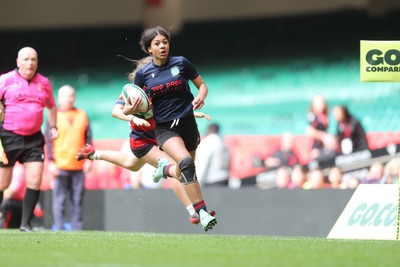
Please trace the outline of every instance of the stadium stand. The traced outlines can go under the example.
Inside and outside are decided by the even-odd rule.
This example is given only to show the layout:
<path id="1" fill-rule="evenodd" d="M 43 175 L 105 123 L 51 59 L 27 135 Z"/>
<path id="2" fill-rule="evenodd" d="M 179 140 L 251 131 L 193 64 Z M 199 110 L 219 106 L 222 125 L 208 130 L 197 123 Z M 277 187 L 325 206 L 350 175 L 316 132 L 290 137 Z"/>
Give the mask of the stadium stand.
<path id="1" fill-rule="evenodd" d="M 371 148 L 383 147 L 392 142 L 400 143 L 398 103 L 400 99 L 400 85 L 393 83 L 359 83 L 359 40 L 364 39 L 393 39 L 399 36 L 394 26 L 399 24 L 399 12 L 394 12 L 385 17 L 372 18 L 362 11 L 344 10 L 332 13 L 305 16 L 226 22 L 186 24 L 183 32 L 173 37 L 174 44 L 172 54 L 183 54 L 195 63 L 210 88 L 210 92 L 203 111 L 212 115 L 212 120 L 222 125 L 222 133 L 226 138 L 232 153 L 232 178 L 242 178 L 253 176 L 263 170 L 253 166 L 253 155 L 266 154 L 279 144 L 279 135 L 285 132 L 292 132 L 297 138 L 296 146 L 301 162 L 307 163 L 309 140 L 303 135 L 307 124 L 306 115 L 310 101 L 315 94 L 323 94 L 331 107 L 337 104 L 347 104 L 354 115 L 360 119 L 366 130 Z M 121 142 L 128 137 L 128 125 L 111 117 L 111 109 L 124 84 L 128 82 L 125 75 L 132 69 L 132 63 L 116 56 L 122 55 L 135 59 L 143 57 L 137 44 L 141 30 L 138 26 L 133 28 L 81 29 L 57 31 L 47 30 L 40 31 L 0 32 L 2 50 L 8 53 L 0 53 L 0 61 L 8 63 L 1 66 L 2 72 L 14 67 L 14 53 L 21 45 L 31 45 L 38 48 L 41 58 L 41 71 L 50 77 L 55 89 L 64 84 L 70 84 L 77 88 L 77 106 L 87 110 L 91 120 L 96 146 L 119 150 Z M 106 169 L 109 177 L 104 174 L 87 177 L 88 188 L 120 188 L 119 178 L 119 170 Z M 198 120 L 200 132 L 204 132 L 207 124 L 205 120 Z M 334 132 L 335 124 L 330 114 L 329 132 Z M 225 38 L 219 38 L 222 32 Z"/>

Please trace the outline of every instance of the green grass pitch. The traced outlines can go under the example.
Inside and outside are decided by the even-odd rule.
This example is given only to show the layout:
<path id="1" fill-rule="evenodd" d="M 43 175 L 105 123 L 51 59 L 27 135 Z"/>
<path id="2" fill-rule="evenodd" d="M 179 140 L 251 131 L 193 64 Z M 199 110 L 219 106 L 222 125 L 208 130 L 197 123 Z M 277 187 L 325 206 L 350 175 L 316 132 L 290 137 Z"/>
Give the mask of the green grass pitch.
<path id="1" fill-rule="evenodd" d="M 78 232 L 57 232 L 47 231 L 31 233 L 22 233 L 16 230 L 1 230 L 0 235 L 0 267 L 6 267 L 25 266 L 29 267 L 60 266 L 70 267 L 77 266 L 109 267 L 114 266 L 169 266 L 173 267 L 186 266 L 230 266 L 267 266 L 326 267 L 330 266 L 341 267 L 350 266 L 371 267 L 383 266 L 381 267 L 400 266 L 400 241 L 339 240 L 320 238 L 292 237 L 241 236 L 203 234 L 197 235 L 142 233 L 86 231 Z"/>

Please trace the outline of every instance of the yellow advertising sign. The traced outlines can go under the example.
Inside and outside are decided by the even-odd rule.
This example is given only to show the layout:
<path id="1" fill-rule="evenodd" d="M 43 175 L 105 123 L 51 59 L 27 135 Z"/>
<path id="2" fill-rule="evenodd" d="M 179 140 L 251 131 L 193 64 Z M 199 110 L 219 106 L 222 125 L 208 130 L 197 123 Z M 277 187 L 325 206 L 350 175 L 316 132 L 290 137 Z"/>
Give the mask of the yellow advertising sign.
<path id="1" fill-rule="evenodd" d="M 360 82 L 400 82 L 400 41 L 365 41 L 361 40 L 360 43 Z"/>

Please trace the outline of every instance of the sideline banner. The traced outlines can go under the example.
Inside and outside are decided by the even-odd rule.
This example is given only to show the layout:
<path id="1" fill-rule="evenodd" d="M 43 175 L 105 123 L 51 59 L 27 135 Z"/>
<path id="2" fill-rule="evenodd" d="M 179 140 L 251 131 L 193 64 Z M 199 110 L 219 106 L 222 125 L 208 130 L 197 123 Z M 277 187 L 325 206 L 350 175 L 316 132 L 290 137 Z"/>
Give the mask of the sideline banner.
<path id="1" fill-rule="evenodd" d="M 362 40 L 360 43 L 360 82 L 400 82 L 400 41 L 371 41 Z"/>
<path id="2" fill-rule="evenodd" d="M 399 185 L 395 184 L 360 184 L 349 201 L 339 218 L 328 235 L 328 238 L 351 239 L 367 239 L 390 240 L 399 240 L 399 223 L 398 219 L 399 199 Z"/>

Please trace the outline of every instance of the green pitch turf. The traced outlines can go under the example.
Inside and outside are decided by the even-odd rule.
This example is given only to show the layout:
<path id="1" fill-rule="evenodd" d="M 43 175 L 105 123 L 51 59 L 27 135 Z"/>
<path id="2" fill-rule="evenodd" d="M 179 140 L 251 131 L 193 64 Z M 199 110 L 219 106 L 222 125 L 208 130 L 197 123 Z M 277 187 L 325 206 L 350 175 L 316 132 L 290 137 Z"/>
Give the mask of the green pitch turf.
<path id="1" fill-rule="evenodd" d="M 54 267 L 61 266 L 69 267 L 78 266 L 108 267 L 115 266 L 169 266 L 173 267 L 184 266 L 199 266 L 203 267 L 218 266 L 242 266 L 246 267 L 255 266 L 268 266 L 325 267 L 329 266 L 342 267 L 349 266 L 372 267 L 383 266 L 381 267 L 400 266 L 400 241 L 369 241 L 331 240 L 323 238 L 279 237 L 253 236 L 231 236 L 206 234 L 198 235 L 109 232 L 84 231 L 80 232 L 55 232 L 47 231 L 31 233 L 22 233 L 15 230 L 2 230 L 0 234 L 0 267 L 28 266 L 26 267 L 44 266 Z"/>

